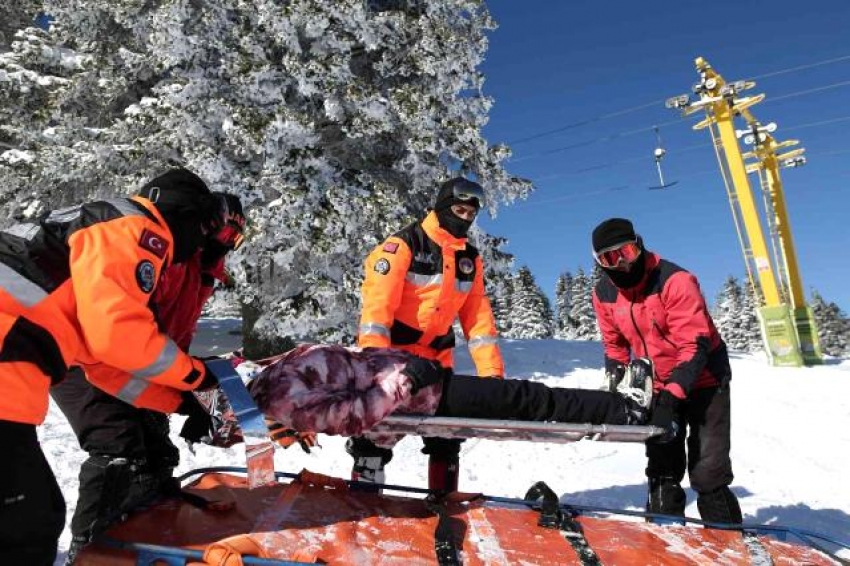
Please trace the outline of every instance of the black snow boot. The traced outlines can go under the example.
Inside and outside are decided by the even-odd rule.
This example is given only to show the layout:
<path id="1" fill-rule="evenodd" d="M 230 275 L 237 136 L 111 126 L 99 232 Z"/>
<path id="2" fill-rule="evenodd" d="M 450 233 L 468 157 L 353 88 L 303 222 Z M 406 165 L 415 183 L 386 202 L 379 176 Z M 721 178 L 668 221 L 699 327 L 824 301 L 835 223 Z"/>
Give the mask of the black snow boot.
<path id="1" fill-rule="evenodd" d="M 649 478 L 649 495 L 647 503 L 647 512 L 675 516 L 684 516 L 686 501 L 685 493 L 679 482 L 671 478 L 662 478 Z"/>
<path id="2" fill-rule="evenodd" d="M 743 522 L 741 509 L 737 498 L 733 492 L 726 486 L 707 492 L 698 493 L 697 504 L 700 515 L 703 520 L 716 523 L 735 524 L 740 524 Z"/>

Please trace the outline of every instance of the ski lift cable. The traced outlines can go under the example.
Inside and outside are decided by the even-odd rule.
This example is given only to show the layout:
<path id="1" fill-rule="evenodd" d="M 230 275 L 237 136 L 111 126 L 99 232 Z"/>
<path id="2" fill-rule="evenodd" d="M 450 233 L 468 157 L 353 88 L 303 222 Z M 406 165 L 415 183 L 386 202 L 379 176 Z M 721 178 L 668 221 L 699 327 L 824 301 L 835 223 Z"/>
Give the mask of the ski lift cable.
<path id="1" fill-rule="evenodd" d="M 566 201 L 577 200 L 610 192 L 634 188 L 645 188 L 643 184 L 635 183 L 620 185 L 592 191 L 563 195 L 539 201 L 532 202 L 524 201 L 515 201 L 510 206 L 511 208 L 541 205 L 547 205 Z M 843 149 L 811 152 L 806 152 L 810 156 L 826 156 L 841 155 L 850 153 L 850 148 Z M 702 170 L 684 175 L 679 177 L 679 181 L 686 180 L 705 175 L 718 172 L 716 168 Z M 702 145 L 693 147 L 710 147 L 709 143 Z M 639 159 L 645 160 L 646 156 Z"/>
<path id="2" fill-rule="evenodd" d="M 820 61 L 814 63 L 797 66 L 770 72 L 754 76 L 745 80 L 754 80 L 772 77 L 776 76 L 805 70 L 816 67 L 850 60 L 850 55 L 846 55 Z"/>
<path id="3" fill-rule="evenodd" d="M 516 145 L 551 135 L 597 122 L 613 118 L 656 106 L 665 102 L 665 98 L 612 112 L 566 124 L 560 127 L 543 131 L 506 142 L 511 146 Z M 850 60 L 850 55 L 845 55 L 811 63 L 782 69 L 753 76 L 745 80 L 762 79 L 801 71 L 820 66 L 828 65 Z"/>
<path id="4" fill-rule="evenodd" d="M 584 167 L 570 171 L 550 174 L 535 178 L 535 182 L 546 181 L 568 176 L 581 175 L 615 167 L 619 165 L 643 161 L 647 159 L 645 155 L 641 155 Z M 782 128 L 783 132 L 798 130 L 807 128 L 818 127 L 846 121 L 850 121 L 850 115 L 844 116 Z M 679 148 L 671 149 L 664 148 L 667 155 L 676 155 L 700 149 L 709 149 L 713 146 L 709 141 Z"/>
<path id="5" fill-rule="evenodd" d="M 552 149 L 539 151 L 510 160 L 511 163 L 517 163 L 540 157 L 591 145 L 654 130 L 655 128 L 689 122 L 691 117 L 689 116 L 683 116 L 676 119 L 640 128 L 615 133 L 609 135 L 583 141 Z M 762 104 L 765 104 L 794 97 L 807 95 L 843 86 L 850 85 L 850 80 L 844 80 L 839 82 L 794 92 L 779 96 L 765 99 Z"/>
<path id="6" fill-rule="evenodd" d="M 800 96 L 806 95 L 843 86 L 850 85 L 850 80 L 847 80 L 827 85 L 804 90 L 790 93 L 774 97 L 767 98 L 761 103 L 763 104 Z"/>

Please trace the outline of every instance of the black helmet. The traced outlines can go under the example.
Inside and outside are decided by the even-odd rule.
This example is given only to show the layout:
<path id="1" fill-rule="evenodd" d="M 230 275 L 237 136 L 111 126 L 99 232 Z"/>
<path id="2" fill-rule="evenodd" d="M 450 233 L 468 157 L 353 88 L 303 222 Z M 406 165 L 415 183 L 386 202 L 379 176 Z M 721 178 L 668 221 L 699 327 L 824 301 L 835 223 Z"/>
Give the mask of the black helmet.
<path id="1" fill-rule="evenodd" d="M 434 206 L 434 210 L 438 212 L 447 209 L 456 204 L 465 204 L 480 209 L 483 205 L 485 201 L 484 192 L 483 188 L 479 184 L 462 177 L 457 177 L 447 181 L 441 185 Z"/>
<path id="2" fill-rule="evenodd" d="M 219 204 L 205 183 L 198 175 L 184 168 L 176 168 L 156 177 L 143 186 L 138 195 L 149 199 L 160 212 L 173 236 L 174 246 L 173 263 L 180 263 L 189 259 L 203 246 L 205 234 L 216 221 Z"/>

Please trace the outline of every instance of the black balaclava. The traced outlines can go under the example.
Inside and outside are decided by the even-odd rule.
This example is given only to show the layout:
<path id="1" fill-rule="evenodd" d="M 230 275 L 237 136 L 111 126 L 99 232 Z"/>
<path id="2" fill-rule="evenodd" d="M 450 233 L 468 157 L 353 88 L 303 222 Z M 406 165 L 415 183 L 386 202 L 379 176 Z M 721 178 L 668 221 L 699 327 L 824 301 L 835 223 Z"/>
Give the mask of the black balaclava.
<path id="1" fill-rule="evenodd" d="M 438 219 L 440 226 L 452 235 L 458 238 L 466 238 L 472 223 L 455 215 L 451 209 L 451 205 L 462 204 L 473 206 L 479 211 L 481 204 L 478 199 L 461 200 L 454 195 L 456 188 L 462 191 L 465 186 L 471 186 L 477 191 L 482 191 L 480 185 L 461 177 L 457 177 L 445 182 L 440 188 L 434 206 L 434 210 Z"/>
<path id="2" fill-rule="evenodd" d="M 592 243 L 594 252 L 630 241 L 637 241 L 641 249 L 641 254 L 630 267 L 628 271 L 624 271 L 602 267 L 604 271 L 618 288 L 627 289 L 634 287 L 643 279 L 646 268 L 646 255 L 642 240 L 635 232 L 632 224 L 629 220 L 620 218 L 611 218 L 601 223 L 592 232 Z"/>
<path id="3" fill-rule="evenodd" d="M 155 178 L 141 188 L 139 195 L 152 201 L 163 217 L 172 235 L 174 249 L 172 263 L 183 263 L 192 257 L 204 244 L 205 239 L 202 226 L 210 222 L 215 212 L 216 201 L 202 179 L 187 169 L 179 168 L 169 171 Z"/>

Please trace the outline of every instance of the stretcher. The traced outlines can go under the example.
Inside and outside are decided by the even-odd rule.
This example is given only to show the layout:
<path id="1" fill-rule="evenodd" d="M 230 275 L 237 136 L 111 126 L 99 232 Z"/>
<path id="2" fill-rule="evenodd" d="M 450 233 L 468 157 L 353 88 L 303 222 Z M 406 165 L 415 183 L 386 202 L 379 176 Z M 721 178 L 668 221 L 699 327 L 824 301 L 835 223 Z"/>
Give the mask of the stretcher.
<path id="1" fill-rule="evenodd" d="M 561 423 L 426 416 L 422 415 L 391 415 L 370 429 L 369 433 L 386 434 L 399 434 L 458 439 L 481 438 L 493 440 L 516 440 L 532 442 L 567 443 L 586 439 L 598 441 L 621 442 L 641 442 L 665 432 L 663 428 L 652 426 L 618 425 L 595 425 L 584 423 Z"/>

